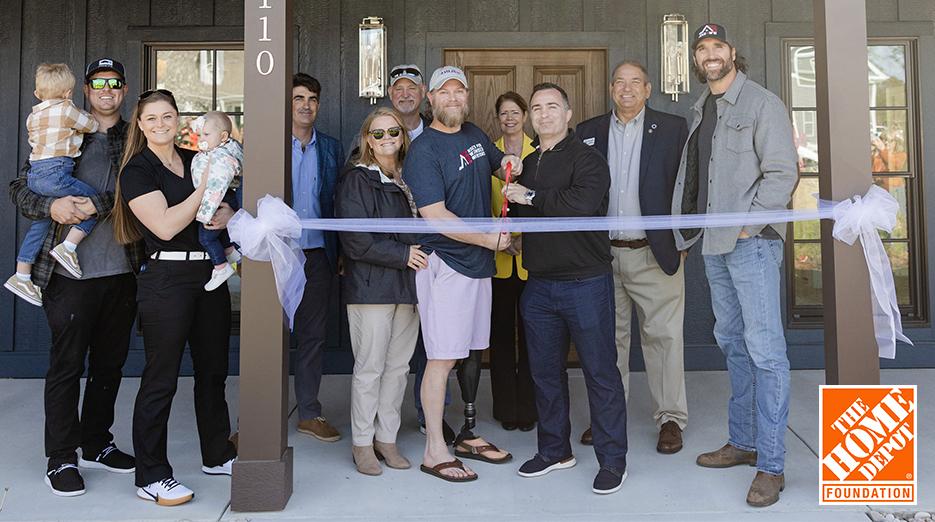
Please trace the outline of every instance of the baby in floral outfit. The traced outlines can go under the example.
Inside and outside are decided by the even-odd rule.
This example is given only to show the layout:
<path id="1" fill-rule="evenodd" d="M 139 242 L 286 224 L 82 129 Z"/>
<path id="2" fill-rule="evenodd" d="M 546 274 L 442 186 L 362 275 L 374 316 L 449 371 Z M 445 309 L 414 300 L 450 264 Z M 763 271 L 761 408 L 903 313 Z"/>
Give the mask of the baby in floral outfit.
<path id="1" fill-rule="evenodd" d="M 201 183 L 202 176 L 208 176 L 207 187 L 195 219 L 203 225 L 199 229 L 199 240 L 215 266 L 210 279 L 205 286 L 205 290 L 210 291 L 216 289 L 235 273 L 232 263 L 239 261 L 240 255 L 233 245 L 223 246 L 221 240 L 223 230 L 208 230 L 204 225 L 210 222 L 221 202 L 227 202 L 235 211 L 239 207 L 234 190 L 240 186 L 240 177 L 242 172 L 243 150 L 239 142 L 231 138 L 232 126 L 230 118 L 222 112 L 212 111 L 201 116 L 192 123 L 192 129 L 198 133 L 198 146 L 200 151 L 193 159 L 191 169 L 193 182 L 196 187 Z"/>

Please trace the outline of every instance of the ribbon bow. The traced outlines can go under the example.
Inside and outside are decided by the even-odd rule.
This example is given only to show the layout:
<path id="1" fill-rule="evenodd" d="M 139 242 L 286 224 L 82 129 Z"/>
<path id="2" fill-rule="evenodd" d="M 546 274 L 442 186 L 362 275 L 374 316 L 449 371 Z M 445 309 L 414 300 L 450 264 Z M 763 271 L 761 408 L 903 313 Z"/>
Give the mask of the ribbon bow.
<path id="1" fill-rule="evenodd" d="M 303 297 L 306 278 L 304 273 L 305 255 L 295 240 L 301 237 L 302 227 L 297 214 L 280 199 L 268 194 L 258 201 L 256 218 L 241 208 L 229 221 L 228 228 L 231 240 L 239 244 L 243 255 L 255 261 L 271 261 L 278 296 L 289 321 L 289 329 L 293 328 L 295 313 Z"/>
<path id="2" fill-rule="evenodd" d="M 856 239 L 860 238 L 870 277 L 871 298 L 875 337 L 879 348 L 879 357 L 893 359 L 896 353 L 896 339 L 912 345 L 911 341 L 903 334 L 900 315 L 891 266 L 878 231 L 880 230 L 891 233 L 896 223 L 897 212 L 899 207 L 895 198 L 882 188 L 872 185 L 864 197 L 858 196 L 836 203 L 833 208 L 833 237 L 849 245 L 853 245 Z"/>

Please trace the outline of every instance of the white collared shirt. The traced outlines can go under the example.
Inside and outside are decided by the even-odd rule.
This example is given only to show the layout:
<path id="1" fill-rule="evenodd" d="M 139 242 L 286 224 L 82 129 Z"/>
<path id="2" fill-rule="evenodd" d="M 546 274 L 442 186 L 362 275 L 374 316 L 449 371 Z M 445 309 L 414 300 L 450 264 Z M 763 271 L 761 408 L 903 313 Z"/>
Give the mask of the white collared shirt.
<path id="1" fill-rule="evenodd" d="M 424 123 L 421 116 L 419 120 L 419 125 L 415 128 L 407 131 L 409 136 L 410 140 L 411 141 L 415 139 L 420 135 L 421 135 L 424 130 Z"/>

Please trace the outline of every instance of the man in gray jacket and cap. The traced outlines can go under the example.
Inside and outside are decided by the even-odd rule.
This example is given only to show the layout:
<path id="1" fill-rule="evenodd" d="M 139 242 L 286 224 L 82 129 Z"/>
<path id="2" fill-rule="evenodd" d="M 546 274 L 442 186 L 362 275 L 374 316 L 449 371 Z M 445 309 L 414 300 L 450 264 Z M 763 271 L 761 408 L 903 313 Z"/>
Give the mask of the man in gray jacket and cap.
<path id="1" fill-rule="evenodd" d="M 688 249 L 704 235 L 702 251 L 716 322 L 713 333 L 726 358 L 731 387 L 728 415 L 729 438 L 723 448 L 698 456 L 697 465 L 719 469 L 743 464 L 758 467 L 747 496 L 747 504 L 759 507 L 775 504 L 784 485 L 784 436 L 787 424 L 790 389 L 790 372 L 780 306 L 780 271 L 786 225 L 781 224 L 674 230 L 677 249 Z M 694 106 L 694 116 L 673 194 L 673 214 L 745 212 L 786 209 L 797 181 L 797 157 L 788 110 L 777 96 L 747 78 L 745 61 L 728 42 L 724 27 L 709 22 L 694 32 L 694 70 L 699 80 L 708 87 Z"/>

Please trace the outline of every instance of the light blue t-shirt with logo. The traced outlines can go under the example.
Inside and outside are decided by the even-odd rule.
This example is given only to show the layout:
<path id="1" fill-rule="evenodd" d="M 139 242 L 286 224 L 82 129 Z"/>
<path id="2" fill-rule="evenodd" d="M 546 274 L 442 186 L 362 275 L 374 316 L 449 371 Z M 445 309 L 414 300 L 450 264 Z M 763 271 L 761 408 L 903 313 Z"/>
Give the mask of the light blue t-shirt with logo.
<path id="1" fill-rule="evenodd" d="M 417 207 L 422 207 L 443 201 L 448 210 L 461 218 L 491 217 L 491 174 L 499 168 L 504 154 L 497 149 L 484 132 L 474 125 L 466 122 L 458 133 L 448 134 L 429 127 L 413 142 L 406 157 L 403 169 L 403 178 L 411 190 Z M 495 272 L 493 252 L 485 248 L 456 241 L 440 234 L 425 234 L 419 242 L 429 251 L 435 251 L 448 266 L 467 277 L 476 278 L 492 277 Z"/>

